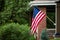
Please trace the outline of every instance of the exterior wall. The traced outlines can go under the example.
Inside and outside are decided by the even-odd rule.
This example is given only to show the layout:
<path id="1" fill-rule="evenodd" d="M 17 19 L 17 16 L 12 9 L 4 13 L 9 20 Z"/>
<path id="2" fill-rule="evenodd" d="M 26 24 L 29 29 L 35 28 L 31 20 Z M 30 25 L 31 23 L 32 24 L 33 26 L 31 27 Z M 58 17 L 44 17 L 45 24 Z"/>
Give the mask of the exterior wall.
<path id="1" fill-rule="evenodd" d="M 45 16 L 40 23 L 39 22 L 38 29 L 37 40 L 41 40 L 41 38 L 40 38 L 42 30 L 46 29 L 46 16 Z M 46 8 L 44 7 L 39 7 L 40 11 L 41 10 L 46 14 Z"/>
<path id="2" fill-rule="evenodd" d="M 37 40 L 41 40 L 40 36 L 42 35 L 40 35 L 43 29 L 46 29 L 46 16 L 45 16 L 43 20 L 39 23 L 38 28 Z M 56 28 L 58 34 L 59 32 L 60 34 L 60 16 L 59 18 L 60 14 L 60 3 L 58 3 L 57 12 L 57 30 Z M 39 7 L 40 11 L 41 10 L 46 14 L 46 8 L 44 7 Z M 57 0 L 34 0 L 37 1 L 59 1 Z"/>

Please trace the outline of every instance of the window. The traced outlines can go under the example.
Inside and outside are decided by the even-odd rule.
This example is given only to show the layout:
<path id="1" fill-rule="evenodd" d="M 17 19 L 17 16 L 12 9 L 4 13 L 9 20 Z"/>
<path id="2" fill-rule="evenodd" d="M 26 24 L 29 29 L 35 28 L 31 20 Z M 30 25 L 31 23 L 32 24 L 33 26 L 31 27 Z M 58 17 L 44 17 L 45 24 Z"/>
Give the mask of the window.
<path id="1" fill-rule="evenodd" d="M 51 6 L 47 6 L 47 28 L 55 28 L 55 24 L 54 26 L 55 20 L 55 5 L 49 5 Z"/>

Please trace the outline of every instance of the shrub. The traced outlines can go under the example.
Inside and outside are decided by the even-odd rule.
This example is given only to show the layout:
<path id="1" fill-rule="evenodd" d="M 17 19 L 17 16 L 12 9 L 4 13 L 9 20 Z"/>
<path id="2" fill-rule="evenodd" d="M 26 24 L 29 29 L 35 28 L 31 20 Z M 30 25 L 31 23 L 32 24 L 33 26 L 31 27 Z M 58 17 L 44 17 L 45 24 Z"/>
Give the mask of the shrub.
<path id="1" fill-rule="evenodd" d="M 34 40 L 34 37 L 29 34 L 29 28 L 27 24 L 23 25 L 19 25 L 18 23 L 10 23 L 8 24 L 7 24 L 1 27 L 0 32 L 0 40 Z"/>
<path id="2" fill-rule="evenodd" d="M 29 8 L 28 5 L 29 1 L 32 1 L 30 0 L 0 0 L 0 25 L 2 25 L 6 23 L 10 23 L 13 22 L 17 23 L 22 24 L 28 23 L 29 19 L 29 15 L 30 13 L 29 14 L 30 10 L 26 10 Z"/>
<path id="3" fill-rule="evenodd" d="M 41 36 L 41 40 L 49 40 L 48 35 L 46 31 L 47 30 L 42 30 Z"/>

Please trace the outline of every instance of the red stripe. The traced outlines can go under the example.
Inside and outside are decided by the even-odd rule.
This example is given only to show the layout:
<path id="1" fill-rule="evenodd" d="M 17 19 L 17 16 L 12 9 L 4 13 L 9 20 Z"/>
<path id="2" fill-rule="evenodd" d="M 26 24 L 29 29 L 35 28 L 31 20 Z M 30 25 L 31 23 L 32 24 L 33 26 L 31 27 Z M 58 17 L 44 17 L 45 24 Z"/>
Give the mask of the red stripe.
<path id="1" fill-rule="evenodd" d="M 32 30 L 32 26 L 35 24 L 36 19 L 40 14 L 41 13 L 43 12 L 41 11 L 42 12 L 38 11 L 40 12 L 33 21 L 32 23 L 34 24 L 32 24 L 31 28 Z M 33 23 L 33 22 L 34 22 L 34 23 Z"/>
<path id="2" fill-rule="evenodd" d="M 35 17 L 37 18 L 42 12 L 42 11 Z"/>
<path id="3" fill-rule="evenodd" d="M 35 29 L 36 27 L 35 32 L 37 28 L 37 27 L 36 25 Z M 39 24 L 38 22 L 37 26 Z M 43 14 L 43 16 L 44 16 L 44 15 Z M 43 18 L 43 17 L 42 16 L 42 18 Z M 41 20 L 41 19 L 40 18 L 40 20 Z M 33 31 L 34 31 L 34 30 L 33 29 Z"/>
<path id="4" fill-rule="evenodd" d="M 34 18 L 34 23 L 31 27 L 31 30 L 32 28 L 35 23 L 35 19 Z"/>
<path id="5" fill-rule="evenodd" d="M 35 32 L 36 32 L 37 27 L 37 25 L 33 31 Z M 44 15 L 40 21 L 42 20 L 45 15 Z M 38 22 L 38 24 L 39 24 L 39 23 Z M 36 31 L 34 31 L 34 30 L 35 30 Z"/>
<path id="6" fill-rule="evenodd" d="M 34 21 L 34 24 L 32 26 L 36 25 L 35 24 L 35 22 L 37 18 L 40 14 L 42 15 L 41 12 L 42 14 L 42 10 L 36 17 Z M 32 28 L 34 29 L 33 26 Z"/>
<path id="7" fill-rule="evenodd" d="M 42 15 L 38 17 L 38 20 L 36 17 L 36 23 L 44 13 L 42 13 Z"/>
<path id="8" fill-rule="evenodd" d="M 44 13 L 36 20 L 36 23 L 40 19 L 41 20 L 43 17 L 41 18 L 41 16 L 43 16 L 46 15 Z M 40 18 L 41 18 L 41 19 Z"/>
<path id="9" fill-rule="evenodd" d="M 35 33 L 39 23 L 42 21 L 42 19 L 45 17 L 46 14 L 42 13 L 42 11 L 39 11 L 35 18 L 32 22 L 31 28 L 33 33 Z M 38 23 L 36 24 L 36 23 Z M 39 13 L 40 12 L 40 13 Z M 42 17 L 41 16 L 42 16 Z M 41 19 L 40 19 L 41 18 Z"/>
<path id="10" fill-rule="evenodd" d="M 33 20 L 33 22 L 32 21 L 33 24 L 31 25 L 34 25 L 35 23 L 33 23 L 34 22 L 35 22 L 36 18 Z M 40 13 L 36 16 L 38 17 L 42 11 L 40 12 L 39 10 Z"/>
<path id="11" fill-rule="evenodd" d="M 39 24 L 40 21 L 41 23 L 41 20 L 46 16 L 44 15 L 43 17 L 38 23 L 37 25 Z M 34 32 L 35 33 L 38 26 L 37 26 L 36 27 L 36 28 Z"/>
<path id="12" fill-rule="evenodd" d="M 36 19 L 35 23 L 36 21 L 35 26 L 37 22 L 44 13 L 43 12 L 41 16 L 39 16 L 38 20 L 36 17 L 37 21 Z M 34 26 L 33 31 L 35 28 Z"/>

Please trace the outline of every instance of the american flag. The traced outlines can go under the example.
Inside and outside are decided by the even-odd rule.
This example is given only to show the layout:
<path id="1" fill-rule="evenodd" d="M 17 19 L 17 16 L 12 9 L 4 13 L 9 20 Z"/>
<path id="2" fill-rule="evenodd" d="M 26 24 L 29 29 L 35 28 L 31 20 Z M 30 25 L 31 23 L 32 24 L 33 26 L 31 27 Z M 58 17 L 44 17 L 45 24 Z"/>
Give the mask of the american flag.
<path id="1" fill-rule="evenodd" d="M 33 12 L 32 20 L 31 29 L 32 34 L 34 34 L 37 30 L 39 24 L 45 16 L 46 14 L 44 12 L 40 10 L 36 7 L 34 7 Z"/>

